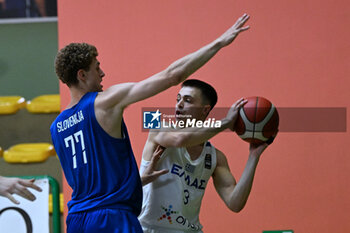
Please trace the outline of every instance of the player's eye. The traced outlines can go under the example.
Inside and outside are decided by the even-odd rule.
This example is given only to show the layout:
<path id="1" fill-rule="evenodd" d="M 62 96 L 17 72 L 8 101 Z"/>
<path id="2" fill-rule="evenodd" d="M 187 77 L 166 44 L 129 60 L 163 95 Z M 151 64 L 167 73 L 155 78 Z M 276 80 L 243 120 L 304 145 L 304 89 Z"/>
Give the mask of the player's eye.
<path id="1" fill-rule="evenodd" d="M 176 102 L 179 102 L 181 100 L 180 96 L 177 96 Z"/>
<path id="2" fill-rule="evenodd" d="M 191 103 L 192 102 L 191 98 L 185 98 L 185 102 Z"/>

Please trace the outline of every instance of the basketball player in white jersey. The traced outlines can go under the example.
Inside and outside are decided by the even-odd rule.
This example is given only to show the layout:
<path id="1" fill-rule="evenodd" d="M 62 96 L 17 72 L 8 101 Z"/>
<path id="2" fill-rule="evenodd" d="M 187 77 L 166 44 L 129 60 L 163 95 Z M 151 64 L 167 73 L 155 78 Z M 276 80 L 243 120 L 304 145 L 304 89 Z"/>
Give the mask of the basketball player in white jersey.
<path id="1" fill-rule="evenodd" d="M 234 212 L 240 212 L 244 207 L 250 193 L 256 168 L 261 154 L 267 148 L 267 143 L 259 145 L 250 144 L 249 157 L 245 169 L 238 184 L 230 171 L 225 155 L 213 146 L 207 140 L 224 129 L 229 128 L 233 130 L 239 109 L 247 102 L 242 98 L 232 106 L 227 115 L 223 120 L 222 128 L 218 130 L 202 129 L 180 129 L 157 131 L 150 132 L 144 148 L 140 170 L 143 187 L 143 201 L 142 210 L 139 219 L 145 233 L 169 233 L 192 232 L 202 232 L 202 226 L 199 220 L 199 212 L 201 203 L 208 180 L 212 177 L 217 192 L 228 208 Z M 189 116 L 193 119 L 204 121 L 217 101 L 217 95 L 215 89 L 208 84 L 201 81 L 192 79 L 184 82 L 177 96 L 176 114 Z M 167 149 L 162 149 L 157 144 Z"/>

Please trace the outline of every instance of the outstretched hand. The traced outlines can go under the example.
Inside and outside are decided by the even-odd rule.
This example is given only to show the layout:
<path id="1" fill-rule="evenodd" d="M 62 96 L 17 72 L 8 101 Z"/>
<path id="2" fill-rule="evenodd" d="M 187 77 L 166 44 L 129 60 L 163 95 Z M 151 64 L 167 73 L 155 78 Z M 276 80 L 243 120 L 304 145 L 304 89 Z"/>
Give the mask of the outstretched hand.
<path id="1" fill-rule="evenodd" d="M 219 39 L 221 40 L 222 46 L 226 46 L 232 43 L 235 38 L 236 38 L 238 34 L 249 29 L 249 26 L 245 26 L 244 28 L 244 25 L 248 20 L 250 16 L 249 15 L 245 13 L 237 20 L 235 24 L 224 33 Z"/>
<path id="2" fill-rule="evenodd" d="M 160 170 L 158 171 L 156 170 L 157 164 L 161 156 L 165 149 L 165 148 L 159 145 L 158 145 L 154 152 L 153 153 L 151 160 L 148 166 L 143 173 L 141 177 L 142 183 L 142 185 L 145 185 L 155 180 L 160 176 L 165 174 L 169 172 L 169 170 L 165 169 Z"/>
<path id="3" fill-rule="evenodd" d="M 0 177 L 0 195 L 6 197 L 10 200 L 15 204 L 19 204 L 19 201 L 15 199 L 12 195 L 13 194 L 17 194 L 22 197 L 28 200 L 33 201 L 37 198 L 26 188 L 31 188 L 40 192 L 42 191 L 41 188 L 34 184 L 34 179 L 27 180 L 27 179 L 14 178 L 4 177 Z"/>

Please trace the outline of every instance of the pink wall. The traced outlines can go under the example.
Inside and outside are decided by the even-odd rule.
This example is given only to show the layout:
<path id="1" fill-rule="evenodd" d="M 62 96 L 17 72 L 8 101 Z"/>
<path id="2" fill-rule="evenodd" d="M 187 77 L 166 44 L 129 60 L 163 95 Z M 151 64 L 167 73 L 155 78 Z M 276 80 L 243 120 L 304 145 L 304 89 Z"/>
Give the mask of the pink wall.
<path id="1" fill-rule="evenodd" d="M 349 107 L 350 64 L 349 49 L 350 33 L 347 29 L 350 22 L 350 3 L 344 0 L 320 0 L 268 1 L 196 0 L 111 1 L 60 0 L 59 5 L 59 48 L 71 42 L 87 42 L 96 45 L 100 54 L 99 59 L 106 74 L 104 86 L 129 81 L 139 81 L 163 69 L 174 60 L 197 49 L 214 39 L 235 22 L 236 18 L 246 11 L 252 16 L 249 22 L 251 29 L 238 37 L 234 44 L 222 51 L 193 77 L 213 83 L 219 94 L 218 106 L 227 107 L 241 96 L 260 95 L 272 100 L 277 107 Z M 205 232 L 230 232 L 250 233 L 270 229 L 293 229 L 297 232 L 314 233 L 349 232 L 350 190 L 348 179 L 350 163 L 346 146 L 350 139 L 349 133 L 285 133 L 281 132 L 273 145 L 264 154 L 258 167 L 252 192 L 245 209 L 239 214 L 231 213 L 224 205 L 210 183 L 201 210 L 201 218 Z M 131 136 L 135 155 L 139 163 L 147 133 L 141 132 L 141 108 L 145 106 L 173 106 L 178 88 L 172 88 L 164 93 L 125 109 L 125 117 Z M 227 155 L 232 172 L 238 180 L 243 170 L 248 154 L 248 145 L 233 134 L 223 133 L 211 141 Z M 66 87 L 61 86 L 63 108 L 68 102 L 69 95 Z M 68 200 L 70 190 L 65 186 L 64 191 Z"/>

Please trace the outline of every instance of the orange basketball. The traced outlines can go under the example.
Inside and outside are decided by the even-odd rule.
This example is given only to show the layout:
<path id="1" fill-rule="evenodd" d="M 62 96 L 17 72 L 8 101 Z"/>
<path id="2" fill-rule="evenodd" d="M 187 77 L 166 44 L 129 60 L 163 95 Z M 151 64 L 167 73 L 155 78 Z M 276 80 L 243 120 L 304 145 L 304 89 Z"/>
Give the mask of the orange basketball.
<path id="1" fill-rule="evenodd" d="M 246 141 L 250 143 L 259 143 L 266 142 L 273 136 L 278 132 L 279 120 L 279 116 L 277 110 L 273 104 L 268 100 L 262 97 L 250 97 L 246 98 L 248 101 L 240 110 L 235 126 L 235 130 L 239 137 Z"/>

